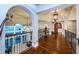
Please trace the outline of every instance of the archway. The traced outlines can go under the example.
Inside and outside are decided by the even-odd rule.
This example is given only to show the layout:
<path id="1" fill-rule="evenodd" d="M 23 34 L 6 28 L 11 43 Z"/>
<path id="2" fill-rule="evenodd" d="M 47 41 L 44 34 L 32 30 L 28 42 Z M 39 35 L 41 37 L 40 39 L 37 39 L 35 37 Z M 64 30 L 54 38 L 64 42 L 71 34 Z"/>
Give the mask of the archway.
<path id="1" fill-rule="evenodd" d="M 62 24 L 57 22 L 54 24 L 54 31 L 57 35 L 58 33 L 58 29 L 62 29 Z"/>
<path id="2" fill-rule="evenodd" d="M 37 47 L 38 45 L 38 22 L 36 13 L 27 5 L 16 5 L 18 6 L 14 5 L 7 5 L 5 6 L 4 4 L 5 8 L 2 8 L 2 11 L 4 16 L 2 16 L 3 21 L 4 20 L 6 15 L 9 10 L 15 7 L 20 7 L 21 8 L 29 14 L 32 21 L 32 47 Z M 5 45 L 6 44 L 2 43 L 6 41 L 2 39 L 5 39 L 5 33 L 4 28 L 5 30 L 5 24 L 4 27 L 0 40 L 1 38 L 3 42 L 0 42 L 1 43 L 4 45 L 0 48 L 0 53 L 5 53 Z"/>
<path id="3" fill-rule="evenodd" d="M 32 38 L 31 34 L 32 36 L 32 26 L 30 25 L 32 25 L 30 17 L 30 15 L 28 15 L 28 13 L 19 7 L 15 7 L 13 8 L 12 8 L 8 11 L 7 16 L 8 19 L 5 23 L 5 33 L 6 31 L 5 35 L 6 39 L 5 41 L 6 53 L 15 53 L 13 54 L 17 53 L 21 53 L 23 50 L 27 49 L 33 44 L 31 43 L 30 44 L 28 48 L 28 45 L 26 45 L 30 42 L 33 42 L 32 41 L 31 36 Z"/>

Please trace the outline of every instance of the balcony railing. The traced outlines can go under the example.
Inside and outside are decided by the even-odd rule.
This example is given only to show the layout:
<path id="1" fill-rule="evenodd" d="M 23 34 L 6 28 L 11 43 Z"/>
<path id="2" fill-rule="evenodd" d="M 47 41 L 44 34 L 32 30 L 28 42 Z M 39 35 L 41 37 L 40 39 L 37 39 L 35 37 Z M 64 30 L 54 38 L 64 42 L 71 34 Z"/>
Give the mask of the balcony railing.
<path id="1" fill-rule="evenodd" d="M 69 47 L 71 48 L 73 53 L 76 53 L 76 34 L 72 33 L 72 32 L 65 30 L 65 37 L 67 40 Z"/>
<path id="2" fill-rule="evenodd" d="M 31 42 L 29 46 L 28 44 L 28 41 L 31 41 L 32 39 L 32 32 L 22 32 L 24 33 L 11 34 L 6 35 L 5 46 L 6 47 L 5 52 L 7 54 L 18 54 L 25 50 L 26 49 L 27 49 L 31 46 Z"/>

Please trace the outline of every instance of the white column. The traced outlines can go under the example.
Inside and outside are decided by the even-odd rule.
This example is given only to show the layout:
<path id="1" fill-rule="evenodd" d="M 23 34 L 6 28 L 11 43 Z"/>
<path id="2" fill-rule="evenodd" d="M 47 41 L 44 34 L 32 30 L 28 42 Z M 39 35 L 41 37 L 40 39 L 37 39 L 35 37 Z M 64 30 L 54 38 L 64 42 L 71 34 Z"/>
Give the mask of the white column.
<path id="1" fill-rule="evenodd" d="M 79 5 L 76 5 L 76 20 L 77 24 L 76 22 L 77 27 L 76 25 L 77 29 L 76 31 L 77 33 L 77 38 L 79 38 Z"/>
<path id="2" fill-rule="evenodd" d="M 33 30 L 32 35 L 32 45 L 33 47 L 37 47 L 38 45 L 38 18 L 36 14 L 35 14 L 31 17 L 32 19 L 32 32 Z"/>
<path id="3" fill-rule="evenodd" d="M 76 33 L 77 33 L 76 37 L 78 40 L 76 41 L 77 47 L 76 46 L 77 51 L 76 49 L 77 53 L 79 53 L 79 47 L 78 42 L 79 38 L 79 5 L 76 5 Z"/>
<path id="4" fill-rule="evenodd" d="M 4 54 L 5 52 L 5 24 L 4 26 L 1 37 L 0 38 L 0 54 Z"/>

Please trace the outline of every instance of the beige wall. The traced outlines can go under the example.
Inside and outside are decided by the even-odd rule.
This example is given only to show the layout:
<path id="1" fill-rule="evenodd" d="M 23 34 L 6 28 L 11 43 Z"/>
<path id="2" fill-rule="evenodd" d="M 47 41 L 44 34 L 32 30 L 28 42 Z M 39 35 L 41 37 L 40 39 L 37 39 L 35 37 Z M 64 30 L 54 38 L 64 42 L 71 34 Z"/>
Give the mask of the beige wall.
<path id="1" fill-rule="evenodd" d="M 65 9 L 65 13 L 67 17 L 65 19 L 64 24 L 64 28 L 65 26 L 67 27 L 63 29 L 66 29 L 71 32 L 76 33 L 76 8 L 77 7 L 73 6 L 71 7 L 69 8 L 71 9 Z"/>

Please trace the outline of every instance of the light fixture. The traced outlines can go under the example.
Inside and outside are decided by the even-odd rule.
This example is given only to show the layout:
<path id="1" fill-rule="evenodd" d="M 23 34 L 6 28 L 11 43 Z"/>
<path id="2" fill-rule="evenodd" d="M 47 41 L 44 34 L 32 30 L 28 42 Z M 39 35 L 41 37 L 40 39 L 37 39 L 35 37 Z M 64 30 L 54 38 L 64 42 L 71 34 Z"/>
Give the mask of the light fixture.
<path id="1" fill-rule="evenodd" d="M 10 13 L 9 16 L 9 20 L 12 21 L 13 16 L 14 15 Z"/>
<path id="2" fill-rule="evenodd" d="M 53 21 L 54 19 L 55 23 L 58 18 L 58 13 L 55 9 L 55 12 L 53 14 Z"/>
<path id="3" fill-rule="evenodd" d="M 6 19 L 12 21 L 13 15 L 14 14 L 8 13 L 6 15 Z"/>

